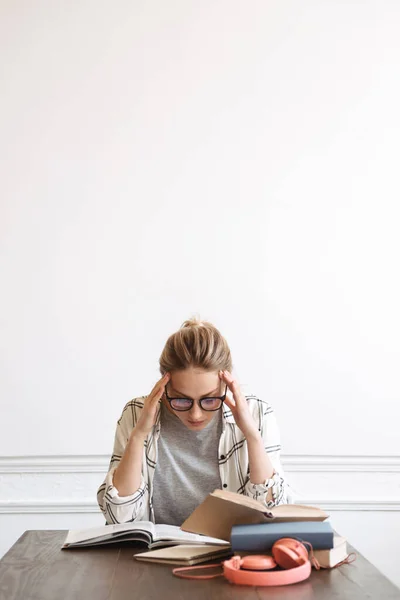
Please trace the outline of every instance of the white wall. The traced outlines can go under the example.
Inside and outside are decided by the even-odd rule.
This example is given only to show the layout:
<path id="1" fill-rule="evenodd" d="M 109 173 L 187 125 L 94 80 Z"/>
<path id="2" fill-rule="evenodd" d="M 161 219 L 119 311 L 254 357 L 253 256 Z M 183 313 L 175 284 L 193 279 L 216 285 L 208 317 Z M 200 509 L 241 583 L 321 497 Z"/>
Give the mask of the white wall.
<path id="1" fill-rule="evenodd" d="M 237 377 L 274 405 L 281 426 L 284 455 L 304 468 L 292 476 L 304 497 L 331 503 L 352 522 L 351 541 L 374 561 L 382 552 L 365 534 L 371 520 L 370 510 L 399 552 L 388 519 L 398 519 L 400 503 L 398 425 L 400 388 L 398 376 L 400 325 L 398 162 L 400 125 L 399 38 L 400 4 L 389 0 L 341 3 L 332 1 L 208 1 L 76 3 L 42 0 L 35 3 L 3 1 L 0 5 L 1 294 L 0 299 L 0 453 L 5 459 L 0 478 L 0 526 L 7 536 L 0 554 L 31 518 L 19 513 L 43 501 L 49 512 L 54 499 L 74 499 L 74 512 L 63 505 L 45 521 L 52 527 L 74 522 L 89 493 L 91 503 L 100 472 L 84 490 L 64 472 L 34 479 L 45 486 L 31 485 L 30 461 L 39 466 L 48 455 L 59 465 L 63 458 L 100 457 L 110 454 L 116 420 L 126 400 L 149 392 L 158 377 L 158 359 L 167 336 L 195 311 L 216 323 L 231 344 Z M 312 465 L 319 461 L 325 470 L 337 458 L 342 476 L 325 486 Z M 363 476 L 363 485 L 345 470 L 352 464 Z M 395 567 L 379 566 L 400 584 Z M 16 486 L 13 459 L 20 456 Z M 378 478 L 375 465 L 385 468 Z"/>

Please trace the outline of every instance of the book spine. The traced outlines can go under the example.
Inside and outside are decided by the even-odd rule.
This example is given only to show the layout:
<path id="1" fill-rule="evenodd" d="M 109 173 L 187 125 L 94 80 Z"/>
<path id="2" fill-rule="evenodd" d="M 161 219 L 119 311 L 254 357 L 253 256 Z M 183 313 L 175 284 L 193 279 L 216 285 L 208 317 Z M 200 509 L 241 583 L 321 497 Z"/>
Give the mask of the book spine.
<path id="1" fill-rule="evenodd" d="M 250 533 L 246 530 L 245 526 L 241 526 L 237 531 L 233 526 L 231 536 L 231 543 L 233 551 L 261 552 L 270 550 L 276 541 L 284 537 L 292 537 L 295 539 L 305 541 L 311 543 L 314 549 L 331 549 L 333 546 L 333 533 L 311 532 L 298 532 L 294 535 L 290 535 L 276 532 L 270 533 L 266 531 L 258 533 Z"/>

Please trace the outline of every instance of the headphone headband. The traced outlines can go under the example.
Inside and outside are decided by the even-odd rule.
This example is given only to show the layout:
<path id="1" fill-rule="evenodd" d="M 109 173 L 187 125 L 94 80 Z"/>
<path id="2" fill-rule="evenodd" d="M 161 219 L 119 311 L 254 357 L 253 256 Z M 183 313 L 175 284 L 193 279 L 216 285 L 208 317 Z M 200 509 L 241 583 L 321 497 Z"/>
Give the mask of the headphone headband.
<path id="1" fill-rule="evenodd" d="M 243 570 L 240 568 L 242 564 L 242 560 L 237 561 L 238 556 L 223 562 L 223 570 L 225 578 L 232 583 L 241 585 L 260 586 L 278 586 L 292 584 L 305 580 L 311 575 L 311 564 L 309 560 L 297 567 L 271 572 L 265 571 Z"/>
<path id="2" fill-rule="evenodd" d="M 281 538 L 275 542 L 272 548 L 272 556 L 262 555 L 235 556 L 222 562 L 223 573 L 196 576 L 184 574 L 187 570 L 192 570 L 216 567 L 219 564 L 205 565 L 200 565 L 192 567 L 173 568 L 173 573 L 180 577 L 191 579 L 207 579 L 223 575 L 231 583 L 242 585 L 261 586 L 277 586 L 293 584 L 307 579 L 311 573 L 311 563 L 308 557 L 307 548 L 298 540 L 291 538 Z M 277 566 L 278 565 L 283 569 L 278 571 L 269 571 Z"/>

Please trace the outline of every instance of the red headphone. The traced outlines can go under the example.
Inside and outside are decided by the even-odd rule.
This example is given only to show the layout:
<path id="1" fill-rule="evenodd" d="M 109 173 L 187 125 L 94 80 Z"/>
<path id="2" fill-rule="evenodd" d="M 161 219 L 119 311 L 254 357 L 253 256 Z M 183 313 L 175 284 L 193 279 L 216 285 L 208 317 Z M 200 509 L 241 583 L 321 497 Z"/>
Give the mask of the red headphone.
<path id="1" fill-rule="evenodd" d="M 191 575 L 181 574 L 183 571 L 216 567 L 221 564 L 205 565 L 199 565 L 194 567 L 173 568 L 173 574 L 187 579 L 205 579 L 217 577 L 222 575 L 232 583 L 241 585 L 262 586 L 277 586 L 297 583 L 308 578 L 311 573 L 311 563 L 308 556 L 308 550 L 302 542 L 292 538 L 281 538 L 275 542 L 272 548 L 272 556 L 262 555 L 235 556 L 228 560 L 222 561 L 223 573 L 211 575 Z M 283 570 L 268 572 L 278 566 Z M 317 561 L 315 566 L 319 568 Z"/>

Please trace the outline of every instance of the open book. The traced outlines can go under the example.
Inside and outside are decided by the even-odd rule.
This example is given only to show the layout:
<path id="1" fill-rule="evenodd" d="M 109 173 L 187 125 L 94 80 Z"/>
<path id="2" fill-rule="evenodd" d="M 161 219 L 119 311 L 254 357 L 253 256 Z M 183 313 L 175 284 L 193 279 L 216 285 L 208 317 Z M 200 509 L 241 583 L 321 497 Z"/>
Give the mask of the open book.
<path id="1" fill-rule="evenodd" d="M 205 544 L 229 546 L 229 542 L 216 538 L 182 531 L 178 526 L 159 524 L 155 524 L 149 521 L 137 521 L 126 523 L 109 525 L 81 530 L 70 530 L 68 533 L 62 548 L 73 548 L 106 544 L 129 541 L 142 542 L 150 549 L 181 544 Z"/>
<path id="2" fill-rule="evenodd" d="M 231 530 L 234 525 L 255 523 L 309 521 L 323 521 L 330 516 L 318 507 L 292 504 L 284 504 L 269 508 L 257 500 L 234 492 L 216 489 L 194 510 L 181 526 L 183 530 L 205 535 L 211 535 L 223 540 L 230 540 Z"/>

